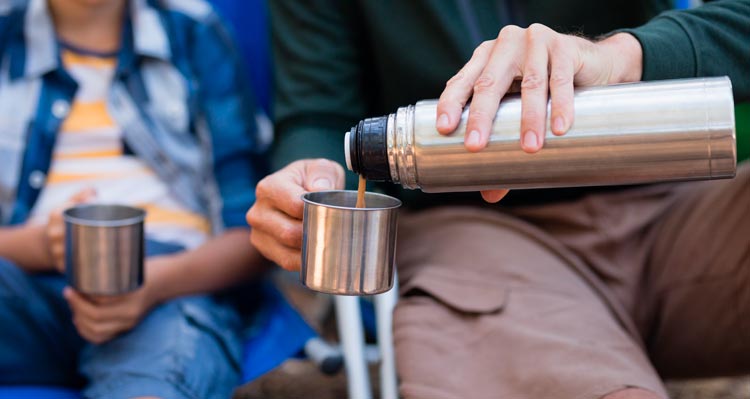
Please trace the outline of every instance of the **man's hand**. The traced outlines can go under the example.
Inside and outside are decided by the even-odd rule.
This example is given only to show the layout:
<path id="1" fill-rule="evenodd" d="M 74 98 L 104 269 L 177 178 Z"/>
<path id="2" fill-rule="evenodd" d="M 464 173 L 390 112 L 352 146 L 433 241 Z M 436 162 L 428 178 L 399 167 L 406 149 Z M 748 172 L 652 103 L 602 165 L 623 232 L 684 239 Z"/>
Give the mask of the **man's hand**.
<path id="1" fill-rule="evenodd" d="M 529 153 L 537 152 L 542 148 L 547 127 L 547 106 L 548 92 L 551 98 L 550 130 L 556 135 L 563 135 L 573 125 L 573 86 L 591 86 L 640 80 L 642 69 L 642 50 L 636 38 L 626 33 L 617 34 L 599 42 L 592 42 L 581 37 L 560 34 L 543 25 L 534 24 L 525 29 L 515 26 L 508 26 L 502 29 L 496 39 L 482 43 L 465 66 L 452 78 L 448 81 L 439 101 L 437 109 L 437 130 L 442 134 L 449 134 L 457 128 L 464 105 L 471 99 L 464 146 L 471 152 L 481 151 L 488 143 L 492 124 L 501 99 L 510 88 L 514 81 L 520 79 L 522 110 L 520 139 L 523 150 Z M 508 190 L 493 190 L 482 193 L 484 198 L 491 202 L 499 201 Z"/>
<path id="2" fill-rule="evenodd" d="M 88 188 L 79 192 L 70 198 L 66 204 L 50 213 L 48 222 L 45 230 L 48 247 L 49 261 L 59 273 L 65 273 L 65 227 L 62 213 L 66 209 L 73 206 L 91 201 L 96 197 L 96 191 L 92 188 Z"/>
<path id="3" fill-rule="evenodd" d="M 247 222 L 252 227 L 250 239 L 253 245 L 267 258 L 288 270 L 300 270 L 301 260 L 303 202 L 301 197 L 305 192 L 339 189 L 344 187 L 344 170 L 338 163 L 323 159 L 295 161 L 280 171 L 266 177 L 258 183 L 256 190 L 256 202 L 247 214 Z"/>

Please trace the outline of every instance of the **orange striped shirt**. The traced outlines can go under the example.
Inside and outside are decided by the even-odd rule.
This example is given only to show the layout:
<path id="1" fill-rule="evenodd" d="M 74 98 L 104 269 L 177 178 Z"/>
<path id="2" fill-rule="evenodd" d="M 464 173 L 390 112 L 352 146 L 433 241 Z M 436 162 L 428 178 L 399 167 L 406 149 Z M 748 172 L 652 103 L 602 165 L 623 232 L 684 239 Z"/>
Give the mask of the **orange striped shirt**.
<path id="1" fill-rule="evenodd" d="M 114 203 L 142 207 L 147 211 L 146 226 L 147 237 L 159 241 L 172 242 L 191 248 L 205 241 L 210 233 L 210 225 L 207 218 L 188 209 L 169 191 L 169 187 L 143 162 L 135 156 L 124 153 L 122 132 L 107 110 L 107 97 L 116 65 L 116 58 L 112 56 L 95 56 L 77 53 L 64 48 L 61 57 L 66 70 L 78 83 L 78 90 L 68 113 L 59 130 L 46 183 L 32 212 L 34 219 L 46 220 L 50 212 L 65 204 L 71 196 L 87 187 L 93 187 L 97 193 L 96 203 Z"/>

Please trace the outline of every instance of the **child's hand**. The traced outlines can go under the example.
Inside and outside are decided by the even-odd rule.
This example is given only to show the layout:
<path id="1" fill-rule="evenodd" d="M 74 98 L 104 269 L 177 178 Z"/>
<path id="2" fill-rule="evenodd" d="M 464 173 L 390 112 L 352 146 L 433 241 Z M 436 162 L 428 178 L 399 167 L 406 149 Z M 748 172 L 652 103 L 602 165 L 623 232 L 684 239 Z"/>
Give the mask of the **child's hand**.
<path id="1" fill-rule="evenodd" d="M 120 296 L 108 296 L 88 297 L 76 291 L 70 287 L 66 287 L 63 293 L 65 298 L 68 302 L 73 314 L 73 322 L 82 337 L 93 344 L 100 344 L 108 341 L 115 337 L 132 329 L 147 313 L 155 303 L 149 290 L 144 286 L 137 290 Z"/>
<path id="2" fill-rule="evenodd" d="M 65 209 L 73 206 L 91 201 L 96 197 L 96 191 L 92 188 L 86 188 L 70 198 L 66 204 L 50 213 L 46 229 L 47 247 L 49 251 L 49 257 L 56 270 L 61 273 L 65 273 L 65 227 L 62 214 Z"/>

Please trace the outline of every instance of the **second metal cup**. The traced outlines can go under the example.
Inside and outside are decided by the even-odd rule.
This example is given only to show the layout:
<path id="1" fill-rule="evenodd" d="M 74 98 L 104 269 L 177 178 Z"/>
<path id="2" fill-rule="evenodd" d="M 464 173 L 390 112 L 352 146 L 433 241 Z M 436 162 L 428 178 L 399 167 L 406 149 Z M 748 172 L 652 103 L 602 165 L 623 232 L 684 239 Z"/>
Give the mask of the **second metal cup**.
<path id="1" fill-rule="evenodd" d="M 65 264 L 69 284 L 78 291 L 91 295 L 120 295 L 134 290 L 140 287 L 143 281 L 144 245 L 144 224 L 145 212 L 141 209 L 118 205 L 83 205 L 67 209 L 63 214 L 66 228 L 65 243 Z"/>
<path id="2" fill-rule="evenodd" d="M 397 212 L 402 203 L 398 199 L 377 193 L 365 193 L 366 208 L 355 208 L 357 191 L 324 191 L 304 194 L 304 208 L 301 280 L 307 288 L 326 293 L 348 295 L 371 295 L 388 291 L 393 285 L 397 221 Z"/>

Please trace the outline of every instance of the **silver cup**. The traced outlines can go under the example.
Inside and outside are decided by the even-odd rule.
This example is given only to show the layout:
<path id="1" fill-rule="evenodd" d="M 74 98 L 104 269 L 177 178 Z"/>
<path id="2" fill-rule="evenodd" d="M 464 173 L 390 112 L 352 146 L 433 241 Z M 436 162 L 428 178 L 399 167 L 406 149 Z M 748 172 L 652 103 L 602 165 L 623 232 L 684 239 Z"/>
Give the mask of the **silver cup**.
<path id="1" fill-rule="evenodd" d="M 65 259 L 66 271 L 69 284 L 79 292 L 90 295 L 118 295 L 130 292 L 140 287 L 143 281 L 144 243 L 144 226 L 145 210 L 119 205 L 82 205 L 65 210 L 63 214 L 66 228 L 65 243 Z"/>
<path id="2" fill-rule="evenodd" d="M 304 194 L 303 198 L 304 206 L 301 280 L 308 288 L 325 293 L 347 295 L 371 295 L 388 291 L 393 285 L 397 221 L 397 212 L 402 203 L 398 199 L 377 193 L 366 193 L 365 200 L 367 208 L 356 208 L 357 191 L 324 191 Z"/>

